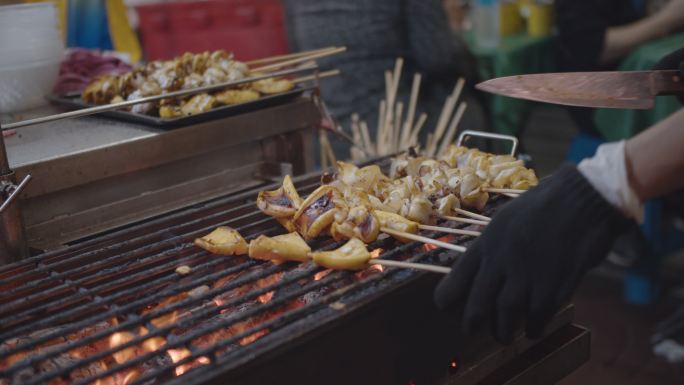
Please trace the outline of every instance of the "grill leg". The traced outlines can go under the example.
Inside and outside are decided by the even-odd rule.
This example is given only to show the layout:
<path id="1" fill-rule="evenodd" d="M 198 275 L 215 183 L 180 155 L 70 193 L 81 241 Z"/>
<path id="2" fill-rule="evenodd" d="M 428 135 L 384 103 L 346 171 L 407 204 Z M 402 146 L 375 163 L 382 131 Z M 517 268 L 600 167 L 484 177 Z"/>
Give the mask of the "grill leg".
<path id="1" fill-rule="evenodd" d="M 19 199 L 15 199 L 11 204 L 0 213 L 0 265 L 11 263 L 28 256 L 28 247 L 27 247 Z M 16 185 L 15 174 L 10 168 L 5 145 L 4 138 L 1 134 L 2 129 L 0 125 L 0 205 L 10 198 L 12 190 Z"/>

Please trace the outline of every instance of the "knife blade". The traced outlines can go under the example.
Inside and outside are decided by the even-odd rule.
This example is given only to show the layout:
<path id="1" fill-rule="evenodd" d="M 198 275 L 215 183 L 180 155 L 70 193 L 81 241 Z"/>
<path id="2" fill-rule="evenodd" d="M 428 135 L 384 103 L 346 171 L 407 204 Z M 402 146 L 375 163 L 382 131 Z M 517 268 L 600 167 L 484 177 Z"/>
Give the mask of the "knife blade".
<path id="1" fill-rule="evenodd" d="M 684 85 L 678 71 L 674 70 L 664 71 L 632 71 L 554 73 L 519 75 L 492 79 L 478 84 L 475 88 L 488 92 L 510 97 L 542 102 L 573 106 L 601 108 L 648 109 L 654 106 L 656 96 L 684 94 Z"/>

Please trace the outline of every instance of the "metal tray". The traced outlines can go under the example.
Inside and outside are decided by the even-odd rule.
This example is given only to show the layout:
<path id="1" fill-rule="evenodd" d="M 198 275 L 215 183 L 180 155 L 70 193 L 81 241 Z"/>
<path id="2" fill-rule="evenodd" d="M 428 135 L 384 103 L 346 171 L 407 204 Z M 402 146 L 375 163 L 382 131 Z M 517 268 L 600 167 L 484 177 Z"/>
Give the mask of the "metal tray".
<path id="1" fill-rule="evenodd" d="M 153 126 L 164 129 L 174 128 L 203 122 L 253 111 L 284 103 L 294 99 L 300 96 L 306 91 L 314 88 L 297 87 L 290 91 L 278 94 L 263 96 L 257 100 L 240 104 L 223 106 L 215 108 L 208 112 L 200 114 L 176 118 L 166 119 L 155 116 L 133 113 L 125 110 L 105 112 L 99 115 L 109 117 L 114 119 Z M 83 101 L 80 93 L 72 93 L 63 95 L 50 95 L 46 98 L 54 104 L 74 110 L 94 106 Z"/>

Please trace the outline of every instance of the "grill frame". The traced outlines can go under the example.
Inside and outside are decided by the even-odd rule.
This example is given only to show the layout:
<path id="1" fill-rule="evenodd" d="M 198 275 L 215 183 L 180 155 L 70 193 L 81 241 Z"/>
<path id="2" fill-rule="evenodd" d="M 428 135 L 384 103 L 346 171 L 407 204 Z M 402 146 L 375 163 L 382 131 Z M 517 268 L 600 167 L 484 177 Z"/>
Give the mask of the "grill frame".
<path id="1" fill-rule="evenodd" d="M 141 326 L 148 327 L 149 334 L 137 337 L 129 342 L 79 361 L 81 367 L 89 360 L 95 361 L 159 335 L 166 338 L 167 344 L 159 351 L 142 356 L 164 355 L 169 348 L 188 348 L 192 355 L 170 366 L 165 366 L 155 372 L 147 372 L 131 384 L 142 384 L 149 378 L 162 378 L 164 383 L 219 383 L 231 378 L 240 383 L 259 383 L 248 371 L 280 356 L 285 352 L 295 351 L 329 332 L 336 334 L 372 309 L 383 309 L 393 298 L 415 292 L 420 287 L 421 301 L 412 305 L 411 312 L 418 306 L 424 309 L 432 308 L 433 319 L 442 325 L 454 325 L 454 317 L 435 313 L 428 296 L 438 277 L 427 273 L 389 268 L 383 273 L 376 274 L 325 295 L 301 308 L 288 311 L 278 318 L 259 324 L 260 328 L 269 328 L 270 332 L 252 343 L 232 350 L 222 356 L 217 355 L 218 345 L 210 351 L 195 348 L 185 343 L 211 331 L 207 328 L 196 330 L 179 338 L 172 337 L 170 332 L 180 326 L 178 322 L 171 326 L 155 328 L 149 320 L 188 305 L 199 304 L 202 299 L 210 300 L 219 294 L 272 274 L 285 271 L 294 265 L 273 265 L 248 259 L 244 262 L 234 259 L 231 269 L 194 277 L 192 281 L 173 285 L 173 281 L 184 281 L 172 273 L 165 276 L 172 268 L 181 264 L 175 259 L 176 255 L 195 248 L 186 244 L 193 238 L 206 233 L 218 225 L 213 221 L 234 212 L 239 213 L 251 207 L 246 213 L 228 220 L 228 224 L 246 222 L 242 227 L 235 226 L 239 231 L 271 223 L 268 227 L 250 235 L 250 239 L 262 233 L 283 232 L 274 220 L 264 216 L 254 208 L 255 189 L 196 205 L 77 244 L 66 250 L 50 252 L 0 269 L 0 287 L 13 280 L 26 278 L 50 267 L 68 267 L 81 258 L 93 262 L 74 270 L 84 273 L 123 257 L 125 261 L 141 262 L 138 257 L 155 250 L 149 261 L 153 266 L 159 256 L 165 263 L 141 270 L 133 276 L 137 278 L 149 273 L 159 273 L 170 286 L 154 295 L 143 297 L 136 302 L 110 306 L 109 313 L 101 313 L 96 319 L 103 321 L 114 315 L 130 317 L 117 325 L 46 354 L 56 356 L 55 351 L 66 351 L 106 337 L 119 330 L 134 330 Z M 299 290 L 292 291 L 283 296 L 277 296 L 270 302 L 237 314 L 231 320 L 212 325 L 218 330 L 246 319 L 251 315 L 277 308 L 316 288 L 350 279 L 352 272 L 333 272 L 319 281 L 312 280 Z M 165 307 L 159 311 L 140 316 L 134 311 L 142 302 L 153 303 L 163 298 L 179 293 L 247 269 L 256 270 L 217 289 L 213 289 L 197 298 L 189 298 Z M 300 273 L 280 280 L 275 284 L 248 293 L 247 299 L 239 298 L 233 303 L 222 304 L 226 308 L 255 299 L 260 295 L 296 282 L 325 269 L 309 264 L 297 266 L 293 271 L 303 269 Z M 457 254 L 453 251 L 431 250 L 412 256 L 409 261 L 447 264 L 454 260 Z M 101 372 L 95 377 L 71 382 L 80 385 L 138 365 L 146 360 L 139 357 Z M 200 357 L 209 357 L 211 364 L 200 366 L 184 376 L 171 378 L 172 372 L 185 362 L 193 361 Z M 78 285 L 84 283 L 66 280 L 59 288 L 75 290 L 85 298 L 90 296 L 94 304 L 99 305 L 105 302 L 90 289 Z M 320 174 L 316 173 L 294 178 L 295 184 L 301 193 L 308 193 L 318 185 Z M 210 259 L 201 266 L 207 270 L 222 265 L 226 261 L 214 259 L 207 253 L 201 251 L 184 255 L 183 260 Z M 392 258 L 414 250 L 421 244 L 413 243 L 395 247 L 381 255 L 382 258 Z M 186 232 L 174 237 L 150 244 L 143 251 L 135 247 L 137 243 L 163 236 L 177 230 Z M 26 324 L 14 330 L 11 335 L 3 328 L 6 318 L 0 318 L 0 341 L 21 333 L 36 324 Z M 45 374 L 30 379 L 27 384 L 36 384 L 54 378 L 63 378 L 69 368 L 60 368 L 48 378 Z M 21 290 L 12 289 L 0 295 L 0 316 L 9 311 L 5 302 L 9 295 L 22 296 Z M 96 322 L 92 316 L 84 320 L 68 323 L 66 329 L 76 331 Z M 206 307 L 190 317 L 216 316 L 221 311 L 220 307 Z M 258 331 L 252 328 L 220 343 L 227 346 Z M 318 249 L 331 249 L 341 244 L 318 239 L 312 245 Z M 52 338 L 49 334 L 32 340 L 22 346 L 28 349 Z M 374 242 L 369 248 L 386 247 L 395 241 L 387 239 Z M 75 272 L 50 273 L 49 280 L 60 280 Z M 301 313 L 302 317 L 282 327 L 277 326 L 285 317 L 292 318 Z M 43 290 L 35 296 L 16 300 L 15 303 L 29 302 L 47 293 Z M 16 268 L 24 272 L 17 278 L 3 278 Z M 170 227 L 165 224 L 196 216 L 194 220 Z M 341 310 L 328 305 L 341 300 L 349 301 Z M 49 325 L 57 320 L 53 318 L 42 318 L 37 325 Z M 460 336 L 450 335 L 451 342 L 443 346 L 457 346 Z M 40 310 L 48 310 L 44 305 L 18 314 L 36 313 Z M 23 365 L 28 367 L 46 355 L 42 353 Z M 401 322 L 402 326 L 409 326 L 416 317 L 409 314 L 406 321 Z M 491 213 L 503 200 L 495 200 L 488 206 Z M 1 369 L 0 378 L 18 372 Z M 467 244 L 468 237 L 453 237 L 460 244 Z M 5 350 L 0 352 L 0 361 L 12 353 Z M 96 278 L 107 276 L 108 270 L 95 273 Z M 35 290 L 41 289 L 43 283 L 29 284 Z M 279 184 L 273 184 L 259 189 L 276 189 Z M 161 245 L 172 245 L 168 250 L 156 250 Z M 132 276 L 123 276 L 113 282 L 128 280 Z M 129 237 L 143 230 L 149 231 L 137 237 Z M 228 211 L 221 210 L 227 205 L 235 205 Z M 422 366 L 431 366 L 430 361 L 423 360 Z M 120 254 L 115 250 L 133 248 Z M 112 256 L 102 259 L 98 258 L 111 252 Z M 133 286 L 129 291 L 141 290 L 139 286 Z M 437 363 L 446 358 L 430 358 Z M 107 287 L 113 281 L 104 281 L 103 286 Z M 209 216 L 201 214 L 220 210 Z M 114 245 L 122 237 L 125 242 Z M 152 281 L 149 288 L 160 283 Z M 61 329 L 58 334 L 65 335 L 65 330 Z M 319 379 L 311 377 L 311 384 Z M 61 312 L 57 319 L 66 317 Z M 250 220 L 254 215 L 260 219 Z M 33 265 L 34 269 L 25 270 Z"/>

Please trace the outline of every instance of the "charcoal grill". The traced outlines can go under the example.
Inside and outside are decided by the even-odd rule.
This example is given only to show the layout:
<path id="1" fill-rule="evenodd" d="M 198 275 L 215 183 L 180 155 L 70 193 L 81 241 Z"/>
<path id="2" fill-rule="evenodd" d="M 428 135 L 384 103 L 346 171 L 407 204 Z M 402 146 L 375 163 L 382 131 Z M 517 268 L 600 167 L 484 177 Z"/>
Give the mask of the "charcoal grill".
<path id="1" fill-rule="evenodd" d="M 589 332 L 572 324 L 573 310 L 570 305 L 555 317 L 545 338 L 532 342 L 520 336 L 511 347 L 501 347 L 482 335 L 460 336 L 454 316 L 436 311 L 430 297 L 439 276 L 424 272 L 372 267 L 362 272 L 328 271 L 309 263 L 276 265 L 241 257 L 216 257 L 192 245 L 192 240 L 222 224 L 234 227 L 249 239 L 262 234 L 273 235 L 284 232 L 276 222 L 255 209 L 256 190 L 219 197 L 54 251 L 0 268 L 0 384 L 261 384 L 482 384 L 553 383 L 571 372 L 589 357 Z M 458 255 L 454 252 L 428 248 L 418 243 L 400 244 L 387 237 L 369 245 L 369 250 L 382 249 L 381 258 L 449 265 Z M 294 179 L 300 194 L 307 194 L 319 185 L 319 174 L 309 174 Z M 322 238 L 310 244 L 316 249 L 331 249 L 340 245 Z M 491 215 L 505 200 L 492 200 L 486 209 Z M 183 264 L 192 267 L 192 273 L 182 276 L 174 270 Z M 467 245 L 469 237 L 451 237 L 447 241 Z M 121 339 L 112 346 L 114 333 Z"/>

